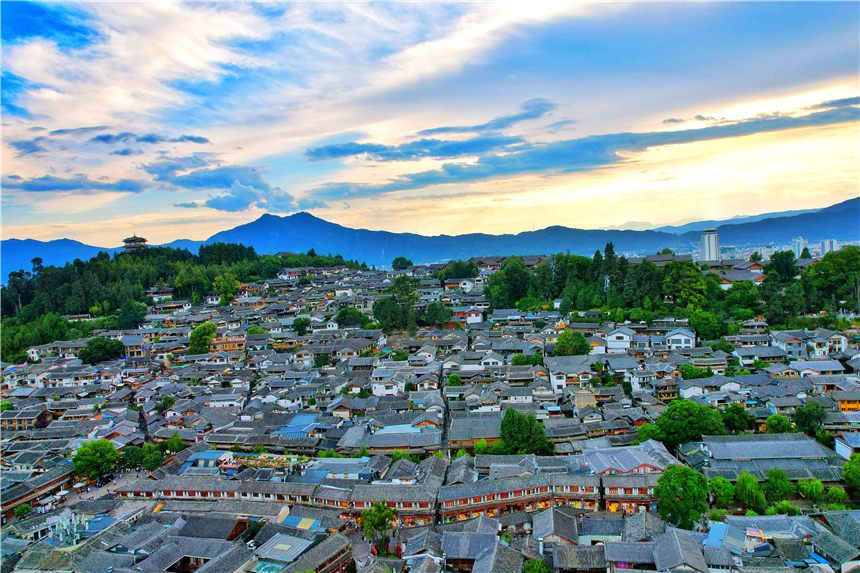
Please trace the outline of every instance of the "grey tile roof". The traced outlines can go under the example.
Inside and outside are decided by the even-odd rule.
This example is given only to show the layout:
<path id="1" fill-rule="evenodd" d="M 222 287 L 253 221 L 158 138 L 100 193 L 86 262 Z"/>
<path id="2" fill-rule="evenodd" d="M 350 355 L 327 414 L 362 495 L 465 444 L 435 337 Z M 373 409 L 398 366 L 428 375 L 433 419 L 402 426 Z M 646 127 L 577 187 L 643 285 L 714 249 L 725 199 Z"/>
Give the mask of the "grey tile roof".
<path id="1" fill-rule="evenodd" d="M 816 535 L 810 540 L 817 553 L 821 554 L 836 564 L 841 565 L 856 558 L 860 553 L 860 549 L 852 545 L 844 539 L 828 531 L 822 531 Z"/>
<path id="2" fill-rule="evenodd" d="M 553 564 L 556 569 L 595 570 L 601 570 L 606 569 L 605 548 L 599 544 L 595 546 L 569 547 L 560 547 L 555 549 L 553 556 Z"/>
<path id="3" fill-rule="evenodd" d="M 566 513 L 560 511 L 554 508 L 550 508 L 539 513 L 533 517 L 533 535 L 535 539 L 542 540 L 546 537 L 554 535 L 574 544 L 578 542 L 578 530 L 576 518 Z"/>
<path id="4" fill-rule="evenodd" d="M 699 544 L 692 538 L 674 529 L 658 537 L 655 541 L 654 555 L 657 571 L 667 571 L 682 567 L 693 569 L 702 573 L 709 573 L 709 569 Z"/>

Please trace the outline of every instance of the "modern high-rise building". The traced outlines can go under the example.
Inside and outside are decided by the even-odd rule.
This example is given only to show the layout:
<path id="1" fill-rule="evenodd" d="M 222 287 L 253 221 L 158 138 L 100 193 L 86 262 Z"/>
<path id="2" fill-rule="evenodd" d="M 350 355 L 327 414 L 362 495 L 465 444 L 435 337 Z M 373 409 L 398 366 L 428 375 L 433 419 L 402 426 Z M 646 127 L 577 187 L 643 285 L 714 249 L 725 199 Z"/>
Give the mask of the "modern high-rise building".
<path id="1" fill-rule="evenodd" d="M 721 260 L 719 243 L 717 229 L 713 228 L 711 229 L 704 229 L 701 238 L 701 259 L 704 261 L 717 261 Z"/>
<path id="2" fill-rule="evenodd" d="M 823 256 L 829 252 L 838 250 L 838 244 L 837 240 L 833 239 L 829 239 L 821 241 L 821 256 Z"/>
<path id="3" fill-rule="evenodd" d="M 808 241 L 804 240 L 801 236 L 797 238 L 792 240 L 792 250 L 794 253 L 796 258 L 800 258 L 802 253 L 804 249 L 808 247 Z"/>

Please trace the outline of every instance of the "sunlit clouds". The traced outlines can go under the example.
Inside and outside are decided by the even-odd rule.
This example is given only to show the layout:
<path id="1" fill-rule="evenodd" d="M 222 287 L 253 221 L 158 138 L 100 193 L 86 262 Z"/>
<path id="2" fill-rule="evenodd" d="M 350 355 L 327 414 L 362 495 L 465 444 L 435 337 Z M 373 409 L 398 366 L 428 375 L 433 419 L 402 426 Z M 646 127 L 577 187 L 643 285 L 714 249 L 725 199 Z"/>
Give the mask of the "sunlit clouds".
<path id="1" fill-rule="evenodd" d="M 133 3 L 39 4 L 2 2 L 3 36 L 3 238 L 71 238 L 98 245 L 114 246 L 132 227 L 158 244 L 181 238 L 198 239 L 269 213 L 286 214 L 305 210 L 345 226 L 429 234 L 509 233 L 555 225 L 585 228 L 613 227 L 632 221 L 658 226 L 689 218 L 716 219 L 774 211 L 823 207 L 856 196 L 860 187 L 859 8 L 856 3 L 587 4 L 562 2 L 522 4 L 351 4 Z"/>

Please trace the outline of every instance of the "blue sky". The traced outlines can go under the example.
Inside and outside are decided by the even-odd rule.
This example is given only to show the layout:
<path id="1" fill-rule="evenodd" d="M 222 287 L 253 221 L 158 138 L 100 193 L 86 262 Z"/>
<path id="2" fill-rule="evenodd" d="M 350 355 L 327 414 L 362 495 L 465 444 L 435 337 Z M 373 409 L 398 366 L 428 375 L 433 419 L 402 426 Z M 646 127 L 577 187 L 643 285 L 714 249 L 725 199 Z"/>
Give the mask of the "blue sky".
<path id="1" fill-rule="evenodd" d="M 286 214 L 304 210 L 347 226 L 426 233 L 511 232 L 552 225 L 600 228 L 644 221 L 656 226 L 691 218 L 711 219 L 779 210 L 822 207 L 857 195 L 860 10 L 857 3 L 765 3 L 247 4 L 53 3 L 3 2 L 2 10 L 3 238 L 68 238 L 109 247 L 135 229 L 161 243 L 180 238 L 200 239 L 266 213 Z"/>

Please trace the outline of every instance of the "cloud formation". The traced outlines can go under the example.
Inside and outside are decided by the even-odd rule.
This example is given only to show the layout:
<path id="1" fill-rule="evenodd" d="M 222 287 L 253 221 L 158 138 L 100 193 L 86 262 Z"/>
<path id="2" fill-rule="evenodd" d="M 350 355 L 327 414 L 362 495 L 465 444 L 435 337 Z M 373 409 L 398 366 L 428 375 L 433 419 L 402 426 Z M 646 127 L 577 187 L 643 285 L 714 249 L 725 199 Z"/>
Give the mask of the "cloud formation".
<path id="1" fill-rule="evenodd" d="M 218 163 L 217 159 L 210 158 L 205 153 L 191 156 L 164 159 L 141 166 L 144 171 L 155 176 L 155 181 L 162 182 L 180 190 L 201 191 L 224 190 L 222 195 L 212 195 L 205 201 L 174 203 L 175 207 L 187 208 L 208 207 L 219 211 L 234 212 L 246 210 L 252 207 L 257 207 L 276 212 L 291 212 L 296 210 L 296 203 L 293 197 L 279 188 L 271 186 L 256 168 L 239 165 L 211 166 Z"/>
<path id="2" fill-rule="evenodd" d="M 64 178 L 47 175 L 40 177 L 25 179 L 14 175 L 3 178 L 3 188 L 39 193 L 62 192 L 66 193 L 71 192 L 86 194 L 105 192 L 140 193 L 147 189 L 150 184 L 146 181 L 127 179 L 121 179 L 113 182 L 93 181 L 85 174 L 78 174 L 71 178 Z"/>
<path id="3" fill-rule="evenodd" d="M 47 151 L 47 148 L 42 145 L 43 142 L 47 141 L 47 137 L 41 136 L 30 140 L 22 140 L 10 141 L 9 145 L 18 151 L 17 157 L 21 157 L 32 154 L 41 153 Z"/>
<path id="4" fill-rule="evenodd" d="M 376 161 L 409 161 L 425 158 L 446 159 L 481 154 L 493 151 L 501 151 L 516 145 L 523 145 L 526 141 L 519 137 L 493 136 L 480 136 L 462 141 L 450 141 L 434 139 L 423 139 L 394 146 L 380 144 L 351 142 L 340 144 L 333 144 L 307 150 L 306 155 L 310 161 L 314 162 L 358 156 L 363 156 Z"/>
<path id="5" fill-rule="evenodd" d="M 123 148 L 125 149 L 117 150 L 111 152 L 112 155 L 125 156 L 142 155 L 143 151 L 141 149 Z"/>
<path id="6" fill-rule="evenodd" d="M 153 144 L 165 142 L 182 143 L 186 142 L 200 144 L 212 143 L 206 138 L 201 136 L 189 135 L 183 135 L 173 138 L 169 138 L 166 136 L 150 133 L 141 136 L 131 132 L 123 132 L 116 134 L 104 134 L 93 137 L 88 141 L 96 143 L 114 144 L 132 141 L 139 143 Z M 62 131 L 73 131 L 71 130 L 59 130 Z"/>
<path id="7" fill-rule="evenodd" d="M 545 98 L 535 98 L 527 101 L 520 105 L 521 111 L 515 114 L 500 117 L 483 124 L 468 126 L 452 126 L 435 128 L 419 131 L 418 135 L 424 136 L 445 133 L 462 133 L 492 131 L 505 129 L 520 121 L 539 118 L 549 114 L 559 106 L 555 103 Z"/>
<path id="8" fill-rule="evenodd" d="M 365 197 L 450 183 L 470 183 L 492 179 L 536 174 L 547 175 L 585 171 L 608 167 L 630 161 L 625 155 L 632 153 L 640 153 L 652 147 L 699 142 L 807 127 L 821 126 L 860 121 L 860 108 L 850 104 L 800 116 L 778 115 L 771 114 L 730 123 L 725 122 L 698 129 L 658 132 L 606 134 L 531 146 L 523 150 L 500 155 L 490 154 L 483 156 L 475 163 L 447 163 L 436 169 L 401 176 L 380 184 L 333 183 L 313 189 L 312 195 L 324 199 L 340 199 Z"/>

